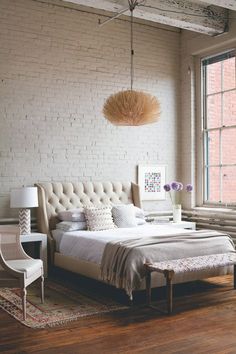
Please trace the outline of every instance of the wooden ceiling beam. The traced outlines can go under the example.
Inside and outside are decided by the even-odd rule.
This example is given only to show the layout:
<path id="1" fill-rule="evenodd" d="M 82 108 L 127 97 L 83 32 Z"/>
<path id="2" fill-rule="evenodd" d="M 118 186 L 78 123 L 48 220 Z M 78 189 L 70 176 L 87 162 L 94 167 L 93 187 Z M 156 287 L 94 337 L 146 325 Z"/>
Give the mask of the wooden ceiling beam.
<path id="1" fill-rule="evenodd" d="M 184 0 L 145 0 L 145 6 L 137 6 L 134 11 L 134 17 L 163 24 L 172 26 L 214 36 L 224 32 L 227 24 L 227 10 L 220 7 L 208 6 L 201 4 L 197 4 L 193 2 Z M 128 0 L 123 0 L 62 0 L 65 1 L 81 5 L 113 12 L 117 13 L 128 7 Z M 129 16 L 129 11 L 124 14 Z M 211 0 L 213 1 L 217 2 L 217 0 Z"/>
<path id="2" fill-rule="evenodd" d="M 212 5 L 222 7 L 227 9 L 236 11 L 236 1 L 234 0 L 197 0 L 200 2 L 209 3 L 207 4 Z"/>

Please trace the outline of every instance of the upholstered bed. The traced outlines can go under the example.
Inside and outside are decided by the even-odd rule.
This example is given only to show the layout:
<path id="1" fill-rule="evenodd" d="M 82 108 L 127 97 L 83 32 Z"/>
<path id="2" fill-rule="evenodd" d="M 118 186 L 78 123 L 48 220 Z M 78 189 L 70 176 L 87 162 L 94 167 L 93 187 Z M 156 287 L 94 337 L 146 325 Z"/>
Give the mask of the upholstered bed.
<path id="1" fill-rule="evenodd" d="M 64 237 L 63 242 L 65 246 L 70 237 L 74 243 L 72 249 L 73 253 L 63 254 L 56 246 L 56 241 L 53 237 L 52 230 L 56 229 L 56 225 L 59 221 L 57 217 L 58 213 L 64 210 L 89 206 L 127 204 L 133 204 L 139 208 L 141 204 L 139 193 L 139 186 L 130 182 L 125 183 L 117 182 L 67 182 L 63 183 L 59 182 L 46 182 L 44 183 L 37 183 L 39 201 L 38 216 L 38 225 L 39 231 L 48 235 L 48 242 L 50 253 L 50 261 L 53 265 L 97 280 L 101 280 L 101 265 L 99 261 L 91 261 L 89 257 L 78 258 L 74 252 L 76 247 L 80 247 L 78 242 L 77 234 L 69 233 Z M 185 230 L 184 234 L 176 238 L 176 243 L 172 244 L 172 251 L 171 259 L 182 258 L 181 253 L 181 246 L 186 255 L 199 255 L 215 253 L 234 252 L 234 247 L 230 238 L 226 235 L 219 235 L 219 238 L 214 236 L 214 242 L 207 238 L 205 246 L 201 246 L 201 241 L 199 236 L 193 232 L 187 236 Z M 137 228 L 137 233 L 139 238 L 143 231 L 146 236 L 161 236 L 159 255 L 163 248 L 163 254 L 167 254 L 168 246 L 180 231 L 176 229 L 176 235 L 174 229 L 161 229 L 159 225 L 153 226 L 150 225 Z M 175 283 L 201 279 L 217 275 L 228 274 L 232 272 L 230 267 L 220 268 L 206 272 L 196 273 L 188 273 L 175 278 Z M 154 273 L 153 276 L 152 287 L 164 285 L 164 278 L 159 274 Z M 136 227 L 132 230 L 124 229 L 123 234 L 127 233 L 127 239 L 134 237 L 136 232 Z M 89 231 L 84 231 L 80 235 L 85 242 Z M 96 242 L 89 242 L 87 247 L 96 247 Z M 144 280 L 138 288 L 144 289 Z M 122 231 L 120 228 L 116 234 L 121 235 Z M 114 236 L 111 231 L 110 240 Z M 109 229 L 105 234 L 109 236 Z M 166 233 L 169 238 L 164 239 Z M 151 254 L 153 248 L 149 246 Z"/>
<path id="2" fill-rule="evenodd" d="M 49 262 L 54 265 L 95 279 L 99 279 L 100 273 L 100 269 L 97 264 L 65 256 L 56 251 L 56 244 L 51 232 L 59 221 L 57 217 L 58 212 L 64 210 L 83 207 L 84 205 L 88 206 L 107 205 L 111 203 L 123 203 L 125 204 L 132 203 L 136 206 L 140 207 L 141 203 L 139 195 L 139 186 L 136 184 L 128 182 L 127 183 L 113 182 L 63 182 L 46 182 L 44 183 L 36 183 L 35 185 L 38 189 L 39 206 L 37 210 L 37 218 L 38 228 L 40 232 L 47 234 L 48 238 L 49 258 Z"/>

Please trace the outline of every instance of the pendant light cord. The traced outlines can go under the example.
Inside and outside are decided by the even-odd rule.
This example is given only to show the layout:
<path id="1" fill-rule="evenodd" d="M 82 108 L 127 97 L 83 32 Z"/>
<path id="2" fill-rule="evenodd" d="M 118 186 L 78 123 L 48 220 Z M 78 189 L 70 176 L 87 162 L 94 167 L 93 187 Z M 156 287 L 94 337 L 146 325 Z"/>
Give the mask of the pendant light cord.
<path id="1" fill-rule="evenodd" d="M 130 71 L 131 79 L 131 92 L 133 88 L 134 73 L 133 56 L 134 58 L 133 42 L 133 9 L 129 10 L 131 11 L 131 40 L 130 44 L 131 48 L 131 67 Z"/>
<path id="2" fill-rule="evenodd" d="M 131 65 L 130 69 L 131 83 L 131 92 L 133 88 L 134 74 L 134 67 L 133 63 L 134 59 L 133 39 L 133 11 L 135 8 L 137 4 L 137 0 L 129 0 L 128 3 L 129 3 L 130 13 L 131 20 L 130 25 L 131 23 L 130 32 L 131 36 L 130 40 L 131 56 Z"/>

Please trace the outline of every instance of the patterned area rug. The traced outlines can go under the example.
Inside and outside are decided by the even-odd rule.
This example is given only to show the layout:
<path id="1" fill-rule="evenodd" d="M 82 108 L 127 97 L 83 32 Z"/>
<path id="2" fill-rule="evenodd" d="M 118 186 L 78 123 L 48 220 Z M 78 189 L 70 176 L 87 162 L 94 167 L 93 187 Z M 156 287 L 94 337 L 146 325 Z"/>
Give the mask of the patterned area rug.
<path id="1" fill-rule="evenodd" d="M 32 328 L 44 328 L 64 324 L 82 317 L 110 312 L 129 308 L 126 306 L 118 303 L 108 298 L 77 291 L 71 290 L 51 281 L 47 281 L 45 285 L 45 303 L 41 305 L 40 296 L 40 289 L 36 286 L 32 285 L 27 288 L 27 312 L 26 321 L 23 320 L 22 311 L 22 307 L 19 289 L 0 288 L 0 307 L 23 324 Z"/>

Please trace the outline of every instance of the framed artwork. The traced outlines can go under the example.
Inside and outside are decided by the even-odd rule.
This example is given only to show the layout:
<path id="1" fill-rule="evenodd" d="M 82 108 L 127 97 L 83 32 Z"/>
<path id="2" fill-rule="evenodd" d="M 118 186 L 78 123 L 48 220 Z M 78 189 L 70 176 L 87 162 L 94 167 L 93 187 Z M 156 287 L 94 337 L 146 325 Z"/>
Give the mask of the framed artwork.
<path id="1" fill-rule="evenodd" d="M 165 185 L 166 171 L 166 166 L 164 165 L 149 165 L 145 166 L 143 165 L 139 165 L 138 168 L 138 183 L 140 187 L 141 197 L 142 200 L 165 200 L 166 198 L 165 191 L 163 187 Z"/>

